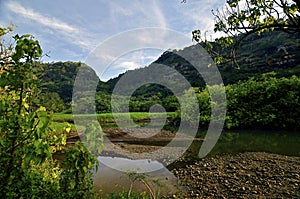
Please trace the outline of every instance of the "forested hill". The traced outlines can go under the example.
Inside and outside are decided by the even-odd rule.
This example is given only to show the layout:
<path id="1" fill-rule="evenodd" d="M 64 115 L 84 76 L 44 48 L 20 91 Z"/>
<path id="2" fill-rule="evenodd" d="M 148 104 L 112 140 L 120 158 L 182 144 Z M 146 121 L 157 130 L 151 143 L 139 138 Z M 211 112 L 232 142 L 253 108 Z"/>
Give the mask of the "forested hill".
<path id="1" fill-rule="evenodd" d="M 269 32 L 259 35 L 252 35 L 246 38 L 241 44 L 236 53 L 237 57 L 238 66 L 232 63 L 232 61 L 225 61 L 221 64 L 218 67 L 225 85 L 229 84 L 233 84 L 240 80 L 245 80 L 251 77 L 260 75 L 267 72 L 274 71 L 278 72 L 278 76 L 283 76 L 300 75 L 300 34 L 289 34 L 282 32 Z M 195 49 L 193 45 L 178 52 L 171 51 L 163 53 L 155 62 L 161 64 L 173 67 L 189 80 L 192 86 L 197 87 L 203 87 L 205 84 L 200 75 L 187 61 L 177 55 L 178 53 L 187 54 L 192 54 Z M 228 49 L 222 50 L 212 41 L 213 50 L 224 56 L 228 56 L 230 52 Z M 112 90 L 115 84 L 121 76 L 112 79 L 107 82 L 109 86 L 110 90 Z M 139 94 L 151 92 L 152 86 L 149 90 L 140 92 Z M 137 70 L 146 70 L 142 68 Z"/>
<path id="2" fill-rule="evenodd" d="M 55 111 L 60 111 L 64 109 L 69 108 L 72 100 L 72 94 L 74 82 L 78 71 L 80 67 L 86 67 L 90 69 L 87 65 L 80 62 L 53 62 L 51 63 L 43 63 L 39 65 L 41 71 L 40 75 L 41 82 L 40 87 L 42 91 L 41 97 L 40 97 L 43 102 L 47 106 L 48 102 L 52 106 Z M 107 87 L 106 84 L 100 81 L 99 84 L 103 88 Z"/>
<path id="3" fill-rule="evenodd" d="M 259 35 L 255 35 L 247 37 L 237 50 L 237 60 L 239 66 L 234 65 L 229 61 L 218 65 L 222 77 L 225 84 L 233 84 L 241 80 L 249 79 L 250 77 L 257 76 L 270 71 L 276 71 L 277 75 L 287 77 L 293 75 L 300 76 L 300 34 L 289 34 L 281 32 L 270 32 Z M 42 81 L 41 87 L 44 93 L 51 93 L 52 96 L 58 94 L 66 107 L 70 104 L 72 96 L 72 89 L 75 77 L 79 67 L 88 67 L 84 64 L 79 62 L 56 62 L 40 64 L 44 71 L 41 77 Z M 155 62 L 161 64 L 174 68 L 178 71 L 190 82 L 193 87 L 204 87 L 205 85 L 199 73 L 186 61 L 177 55 L 175 51 L 167 51 L 160 56 Z M 137 90 L 134 94 L 148 97 L 159 92 L 162 97 L 170 95 L 169 90 L 157 85 L 148 85 Z M 112 79 L 107 82 L 99 82 L 98 92 L 105 93 L 111 93 L 116 83 L 123 74 L 117 77 Z M 211 43 L 216 51 L 224 55 L 229 55 L 229 50 L 221 50 L 215 43 Z M 191 54 L 195 46 L 191 46 L 179 51 L 186 54 Z M 155 64 L 150 64 L 148 67 L 125 72 L 128 73 L 134 73 L 140 70 L 146 70 Z"/>

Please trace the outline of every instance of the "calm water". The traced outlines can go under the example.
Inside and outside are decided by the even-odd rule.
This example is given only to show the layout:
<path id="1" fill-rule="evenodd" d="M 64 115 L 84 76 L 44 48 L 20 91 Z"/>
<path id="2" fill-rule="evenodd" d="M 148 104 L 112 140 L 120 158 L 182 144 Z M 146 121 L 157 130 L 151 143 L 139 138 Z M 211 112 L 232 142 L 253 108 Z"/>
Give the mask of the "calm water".
<path id="1" fill-rule="evenodd" d="M 290 156 L 300 156 L 300 132 L 286 132 L 272 131 L 268 132 L 264 131 L 226 131 L 221 134 L 221 136 L 213 149 L 209 154 L 209 156 L 219 155 L 226 154 L 235 154 L 241 152 L 266 152 L 273 153 Z M 192 157 L 197 157 L 198 152 L 202 143 L 203 142 L 198 141 L 194 141 L 188 151 L 188 155 Z"/>
<path id="2" fill-rule="evenodd" d="M 300 156 L 300 132 L 291 132 L 269 131 L 256 131 L 248 130 L 250 131 L 243 130 L 245 131 L 223 131 L 217 143 L 213 149 L 208 155 L 209 156 L 219 155 L 226 154 L 235 154 L 241 152 L 266 152 L 273 153 L 290 156 Z M 195 140 L 191 145 L 185 154 L 193 158 L 197 158 L 201 145 L 203 141 L 199 140 Z M 146 140 L 141 142 L 137 141 L 128 141 L 123 143 L 128 144 L 136 144 L 152 146 L 163 146 L 169 143 L 169 141 L 155 141 L 155 142 Z M 205 132 L 202 131 L 198 133 L 198 138 L 204 138 Z M 185 145 L 185 142 L 176 141 L 178 147 Z"/>
<path id="3" fill-rule="evenodd" d="M 99 163 L 99 167 L 98 171 L 94 175 L 94 181 L 96 190 L 101 190 L 104 195 L 111 192 L 116 191 L 129 190 L 131 186 L 133 190 L 142 192 L 144 191 L 149 192 L 149 189 L 144 185 L 145 181 L 149 186 L 153 192 L 159 192 L 164 195 L 168 195 L 174 193 L 176 193 L 178 189 L 177 184 L 178 184 L 177 179 L 166 167 L 157 161 L 153 161 L 148 159 L 135 160 L 131 160 L 126 158 L 112 157 L 108 157 L 98 156 Z"/>

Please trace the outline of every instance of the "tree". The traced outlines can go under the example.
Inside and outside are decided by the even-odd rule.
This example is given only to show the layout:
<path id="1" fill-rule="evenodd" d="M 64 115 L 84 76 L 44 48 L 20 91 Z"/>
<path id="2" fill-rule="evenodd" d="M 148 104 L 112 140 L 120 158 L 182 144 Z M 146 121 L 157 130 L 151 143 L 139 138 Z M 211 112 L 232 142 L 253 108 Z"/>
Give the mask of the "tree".
<path id="1" fill-rule="evenodd" d="M 229 128 L 243 128 L 277 130 L 281 129 L 290 130 L 295 130 L 299 129 L 300 107 L 300 93 L 299 89 L 300 83 L 300 78 L 295 76 L 288 78 L 283 77 L 281 78 L 276 78 L 276 73 L 272 72 L 271 73 L 267 73 L 258 78 L 250 78 L 249 80 L 226 86 L 227 100 L 227 105 L 226 127 Z"/>
<path id="2" fill-rule="evenodd" d="M 55 183 L 47 187 L 47 182 L 43 179 L 45 172 L 41 171 L 37 165 L 44 169 L 50 168 L 43 163 L 51 161 L 51 152 L 55 146 L 49 143 L 59 143 L 59 138 L 51 136 L 47 128 L 50 122 L 50 117 L 43 106 L 34 112 L 30 106 L 33 99 L 33 94 L 37 92 L 37 78 L 35 74 L 33 64 L 39 59 L 42 54 L 42 50 L 40 47 L 39 42 L 30 35 L 17 35 L 13 37 L 15 41 L 15 45 L 4 45 L 4 42 L 0 42 L 1 49 L 0 56 L 0 123 L 0 195 L 5 198 L 27 198 L 31 195 L 35 195 L 41 197 L 53 188 Z M 11 31 L 11 27 L 0 29 L 0 35 L 3 36 Z M 32 183 L 33 187 L 27 185 Z"/>
<path id="3" fill-rule="evenodd" d="M 221 32 L 227 35 L 219 38 L 215 41 L 223 47 L 231 47 L 231 59 L 238 65 L 236 61 L 236 51 L 241 42 L 247 37 L 252 34 L 259 34 L 268 31 L 283 31 L 289 33 L 300 33 L 300 18 L 299 14 L 300 4 L 300 0 L 228 0 L 225 6 L 223 9 L 212 12 L 216 20 L 214 30 L 216 32 Z M 192 32 L 194 41 L 201 42 L 201 30 L 195 30 Z M 204 42 L 211 52 L 213 47 L 206 41 Z"/>
<path id="4" fill-rule="evenodd" d="M 41 104 L 44 107 L 49 111 L 58 112 L 60 112 L 66 109 L 63 101 L 60 97 L 58 93 L 54 92 L 44 92 L 46 93 L 42 93 L 38 96 L 37 103 L 37 104 Z"/>
<path id="5" fill-rule="evenodd" d="M 35 66 L 43 53 L 38 41 L 32 36 L 28 34 L 21 36 L 17 35 L 13 37 L 15 43 L 6 45 L 3 41 L 0 41 L 0 192 L 1 198 L 64 198 L 69 195 L 72 198 L 90 198 L 94 195 L 91 169 L 93 169 L 97 160 L 86 148 L 80 141 L 73 147 L 69 147 L 66 151 L 66 159 L 62 164 L 66 170 L 59 167 L 52 157 L 52 153 L 63 148 L 60 148 L 66 144 L 66 134 L 58 135 L 51 131 L 49 127 L 51 120 L 50 115 L 46 112 L 46 108 L 41 107 L 36 110 L 31 107 L 35 100 L 36 93 L 39 93 L 37 76 L 36 71 L 38 67 Z M 86 129 L 85 136 L 91 139 L 85 139 L 89 142 L 88 144 L 99 151 L 101 146 L 93 140 L 102 142 L 101 138 L 92 136 L 99 131 L 92 126 Z M 0 36 L 3 36 L 13 29 L 10 28 L 0 28 Z"/>

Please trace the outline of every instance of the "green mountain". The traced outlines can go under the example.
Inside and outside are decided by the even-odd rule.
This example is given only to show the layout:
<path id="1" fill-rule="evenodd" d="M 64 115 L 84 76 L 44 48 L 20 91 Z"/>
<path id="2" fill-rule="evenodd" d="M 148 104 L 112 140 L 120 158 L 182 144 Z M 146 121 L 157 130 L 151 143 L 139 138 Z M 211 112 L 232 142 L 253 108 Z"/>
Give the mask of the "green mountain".
<path id="1" fill-rule="evenodd" d="M 236 54 L 238 66 L 234 64 L 230 61 L 224 62 L 218 66 L 222 78 L 225 85 L 233 84 L 241 80 L 246 80 L 252 77 L 260 76 L 261 74 L 272 71 L 276 71 L 278 77 L 288 77 L 292 75 L 300 76 L 300 34 L 289 34 L 282 32 L 268 32 L 260 35 L 252 35 L 246 38 L 240 45 Z M 110 92 L 112 91 L 115 85 L 123 75 L 127 75 L 133 73 L 138 74 L 142 72 L 147 73 L 147 70 L 152 72 L 155 70 L 148 69 L 158 64 L 168 66 L 174 69 L 184 76 L 190 83 L 194 87 L 198 87 L 201 91 L 205 86 L 205 82 L 197 70 L 186 60 L 179 56 L 181 54 L 188 54 L 194 59 L 201 59 L 193 55 L 197 49 L 195 46 L 191 46 L 178 51 L 165 51 L 156 61 L 145 68 L 129 71 L 110 80 L 106 83 Z M 153 84 L 147 85 L 139 88 L 134 94 L 136 96 L 140 96 L 149 97 L 158 93 L 163 97 L 172 95 L 172 92 L 162 86 Z M 221 49 L 216 43 L 212 42 L 213 50 L 224 56 L 228 57 L 230 54 L 230 49 Z"/>
<path id="2" fill-rule="evenodd" d="M 258 77 L 265 72 L 275 71 L 278 77 L 288 77 L 293 75 L 300 76 L 300 34 L 289 34 L 282 32 L 269 32 L 259 35 L 252 35 L 246 38 L 240 45 L 236 54 L 238 66 L 229 61 L 217 65 L 225 85 L 233 84 L 241 80 L 246 80 L 252 77 Z M 110 99 L 107 95 L 112 92 L 116 84 L 124 76 L 140 78 L 147 78 L 151 79 L 151 74 L 155 79 L 155 75 L 159 75 L 161 68 L 156 66 L 163 65 L 170 67 L 173 71 L 169 72 L 167 78 L 173 78 L 178 71 L 193 87 L 197 87 L 201 90 L 205 87 L 205 83 L 201 75 L 189 62 L 179 55 L 186 55 L 200 64 L 206 60 L 205 56 L 200 58 L 196 52 L 197 46 L 191 46 L 177 51 L 165 51 L 155 62 L 144 68 L 128 71 L 106 82 L 99 81 L 97 92 L 105 95 L 105 99 Z M 44 92 L 58 93 L 60 97 L 68 108 L 72 99 L 72 91 L 75 78 L 79 67 L 89 67 L 84 64 L 76 62 L 56 62 L 54 63 L 48 63 L 40 64 L 44 72 L 41 77 L 42 81 L 41 87 Z M 138 100 L 154 97 L 154 95 L 162 99 L 173 95 L 172 91 L 166 87 L 156 84 L 147 84 L 135 90 L 133 97 Z M 230 49 L 221 49 L 216 43 L 212 42 L 213 50 L 224 56 L 229 56 Z M 125 91 L 132 89 L 129 84 L 124 84 L 122 89 Z M 178 81 L 173 83 L 178 86 L 182 82 Z M 142 75 L 149 74 L 146 76 Z"/>

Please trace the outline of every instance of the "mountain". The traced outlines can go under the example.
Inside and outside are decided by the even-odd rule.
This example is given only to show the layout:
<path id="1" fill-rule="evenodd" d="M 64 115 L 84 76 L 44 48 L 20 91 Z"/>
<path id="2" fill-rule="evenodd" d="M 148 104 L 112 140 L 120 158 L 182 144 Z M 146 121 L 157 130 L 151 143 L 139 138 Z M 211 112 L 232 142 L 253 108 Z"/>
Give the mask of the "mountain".
<path id="1" fill-rule="evenodd" d="M 247 37 L 240 45 L 236 53 L 237 57 L 238 66 L 229 61 L 223 63 L 217 66 L 219 70 L 225 85 L 233 84 L 241 80 L 246 80 L 252 77 L 259 76 L 263 73 L 272 71 L 276 71 L 278 77 L 287 77 L 293 75 L 300 76 L 300 34 L 289 34 L 282 32 L 267 32 L 260 35 L 252 35 Z M 178 51 L 166 51 L 153 63 L 148 66 L 148 67 L 125 72 L 117 77 L 110 80 L 106 83 L 110 92 L 112 91 L 115 85 L 120 79 L 124 75 L 128 73 L 137 73 L 148 68 L 154 67 L 155 64 L 159 64 L 171 67 L 184 76 L 190 83 L 194 87 L 204 88 L 205 82 L 197 70 L 187 61 L 178 55 L 181 54 L 188 54 L 192 56 L 195 54 L 196 46 L 190 46 Z M 163 93 L 163 97 L 171 93 L 168 90 L 158 85 L 149 85 L 140 88 L 134 93 L 137 95 L 142 95 L 147 96 L 158 92 Z M 229 56 L 231 50 L 227 49 L 220 50 L 222 49 L 215 43 L 211 42 L 214 51 L 218 51 L 222 56 Z M 192 59 L 201 59 L 197 57 L 192 57 Z"/>
<path id="2" fill-rule="evenodd" d="M 234 65 L 231 61 L 224 62 L 217 66 L 219 70 L 225 85 L 229 84 L 233 84 L 241 80 L 246 80 L 251 77 L 255 77 L 267 72 L 275 71 L 278 77 L 288 77 L 294 75 L 300 76 L 300 33 L 290 34 L 282 32 L 267 32 L 260 35 L 252 35 L 247 37 L 240 45 L 236 54 L 239 66 Z M 161 73 L 159 66 L 163 65 L 170 68 L 167 78 L 173 78 L 175 74 L 179 72 L 192 86 L 201 89 L 205 88 L 205 83 L 201 75 L 190 63 L 179 55 L 186 55 L 200 64 L 205 61 L 205 57 L 200 58 L 196 52 L 197 48 L 195 44 L 180 50 L 168 51 L 164 52 L 155 62 L 146 67 L 128 71 L 106 82 L 99 81 L 97 89 L 97 93 L 104 93 L 106 97 L 111 93 L 118 82 L 124 77 L 129 77 L 132 79 L 145 78 L 150 80 Z M 72 99 L 72 93 L 74 81 L 79 67 L 89 67 L 83 63 L 77 62 L 55 62 L 53 63 L 44 63 L 39 66 L 42 68 L 43 74 L 40 76 L 42 81 L 41 86 L 43 92 L 51 92 L 58 93 L 60 97 L 68 108 Z M 160 98 L 165 98 L 173 95 L 172 91 L 165 86 L 154 84 L 149 84 L 136 88 L 133 94 L 134 97 L 150 98 L 154 95 Z M 213 50 L 225 56 L 229 55 L 230 49 L 222 49 L 216 43 L 212 42 Z M 124 91 L 132 89 L 129 85 L 124 84 L 122 88 Z M 182 84 L 182 80 L 173 83 L 177 85 Z"/>
<path id="3" fill-rule="evenodd" d="M 63 101 L 66 107 L 70 107 L 70 106 L 72 99 L 72 95 L 73 87 L 76 76 L 77 73 L 80 67 L 83 67 L 88 70 L 91 71 L 92 69 L 85 64 L 80 62 L 54 62 L 52 63 L 42 63 L 38 66 L 42 72 L 39 76 L 41 80 L 40 88 L 42 91 L 42 93 L 57 93 L 59 96 Z M 106 87 L 107 87 L 105 83 L 100 81 L 98 87 L 102 89 Z"/>

